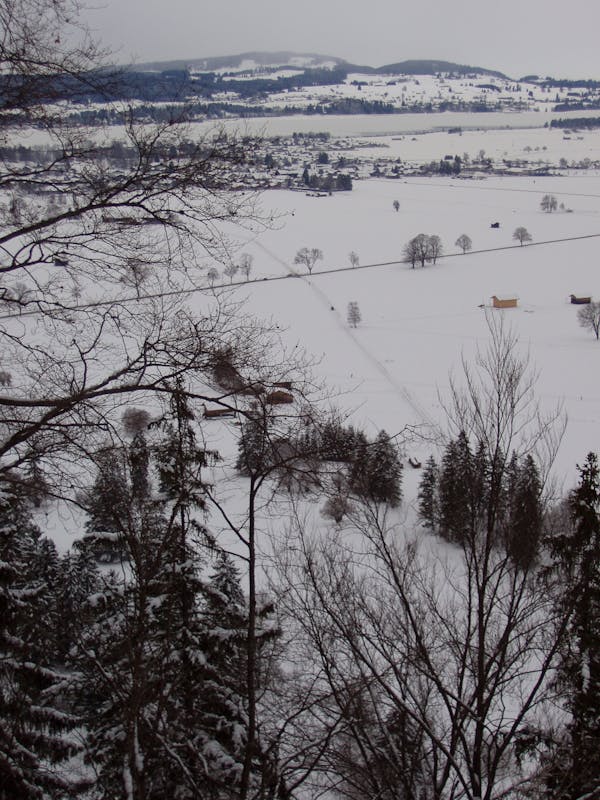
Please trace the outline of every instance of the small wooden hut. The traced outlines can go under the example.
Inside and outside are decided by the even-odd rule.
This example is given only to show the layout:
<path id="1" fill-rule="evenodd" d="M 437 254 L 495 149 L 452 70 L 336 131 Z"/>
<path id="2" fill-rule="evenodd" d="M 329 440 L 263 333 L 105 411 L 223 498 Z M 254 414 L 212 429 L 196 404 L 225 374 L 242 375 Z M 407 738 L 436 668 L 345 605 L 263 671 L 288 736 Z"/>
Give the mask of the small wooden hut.
<path id="1" fill-rule="evenodd" d="M 513 308 L 517 307 L 518 302 L 518 298 L 516 296 L 506 295 L 500 296 L 495 295 L 491 296 L 493 308 L 500 309 Z"/>
<path id="2" fill-rule="evenodd" d="M 203 415 L 205 419 L 213 419 L 229 417 L 236 417 L 236 411 L 231 408 L 217 408 L 209 409 L 204 406 Z"/>
<path id="3" fill-rule="evenodd" d="M 266 395 L 266 401 L 268 404 L 275 405 L 293 403 L 294 399 L 293 395 L 291 393 L 280 390 L 276 390 L 271 392 Z"/>

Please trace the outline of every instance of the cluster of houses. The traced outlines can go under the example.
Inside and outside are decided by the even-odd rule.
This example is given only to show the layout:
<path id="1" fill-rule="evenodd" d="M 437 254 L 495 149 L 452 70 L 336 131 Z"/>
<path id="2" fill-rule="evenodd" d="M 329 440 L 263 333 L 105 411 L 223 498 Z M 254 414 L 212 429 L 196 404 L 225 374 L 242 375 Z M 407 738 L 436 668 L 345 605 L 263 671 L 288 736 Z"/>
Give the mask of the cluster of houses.
<path id="1" fill-rule="evenodd" d="M 353 181 L 372 177 L 395 179 L 403 177 L 446 174 L 469 178 L 497 175 L 539 176 L 549 174 L 564 168 L 564 164 L 553 164 L 547 161 L 474 159 L 465 162 L 455 154 L 443 155 L 438 161 L 426 162 L 385 155 L 385 144 L 380 144 L 382 152 L 372 156 L 373 140 L 369 142 L 370 153 L 367 157 L 360 154 L 366 142 L 354 137 L 337 137 L 295 134 L 265 139 L 261 154 L 253 162 L 238 168 L 233 178 L 234 188 L 244 188 L 250 185 L 260 189 L 300 189 L 314 192 L 351 190 Z M 597 162 L 590 162 L 590 166 L 600 166 Z"/>

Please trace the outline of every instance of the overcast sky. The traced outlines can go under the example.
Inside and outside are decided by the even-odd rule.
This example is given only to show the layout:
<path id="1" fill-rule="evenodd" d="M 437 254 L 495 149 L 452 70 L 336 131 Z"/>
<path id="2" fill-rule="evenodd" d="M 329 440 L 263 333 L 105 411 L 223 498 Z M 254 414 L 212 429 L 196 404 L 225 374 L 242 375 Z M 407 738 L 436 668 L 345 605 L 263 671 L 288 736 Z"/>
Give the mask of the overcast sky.
<path id="1" fill-rule="evenodd" d="M 117 52 L 119 62 L 198 58 L 257 50 L 289 50 L 337 56 L 356 63 L 377 66 L 407 59 L 440 59 L 499 70 L 514 78 L 533 73 L 545 76 L 600 79 L 599 37 L 600 1 L 592 0 L 420 0 L 237 0 L 99 0 L 103 5 L 86 13 L 90 26 L 107 45 Z"/>

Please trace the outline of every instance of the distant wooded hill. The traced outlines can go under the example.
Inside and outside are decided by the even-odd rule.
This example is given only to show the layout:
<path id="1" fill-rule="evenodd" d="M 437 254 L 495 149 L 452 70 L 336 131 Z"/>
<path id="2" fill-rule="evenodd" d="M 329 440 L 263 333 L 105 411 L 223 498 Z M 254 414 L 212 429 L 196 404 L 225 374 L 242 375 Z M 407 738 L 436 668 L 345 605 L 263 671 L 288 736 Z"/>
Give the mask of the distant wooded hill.
<path id="1" fill-rule="evenodd" d="M 263 67 L 274 65 L 293 65 L 298 66 L 298 62 L 307 67 L 329 63 L 343 65 L 348 64 L 344 60 L 336 57 L 310 53 L 300 53 L 289 51 L 259 52 L 252 51 L 234 55 L 200 58 L 147 62 L 135 65 L 135 68 L 143 71 L 152 70 L 160 71 L 174 69 L 208 70 L 239 69 L 247 63 L 252 62 L 258 66 Z"/>
<path id="2" fill-rule="evenodd" d="M 407 60 L 376 67 L 354 64 L 334 56 L 286 51 L 271 52 L 247 52 L 236 55 L 156 62 L 124 66 L 83 76 L 66 75 L 53 77 L 51 81 L 41 74 L 36 82 L 36 91 L 40 99 L 47 98 L 48 102 L 65 99 L 85 106 L 69 113 L 85 124 L 118 121 L 121 112 L 109 107 L 110 101 L 137 101 L 136 116 L 175 122 L 183 112 L 187 118 L 234 116 L 254 115 L 319 114 L 385 114 L 434 110 L 429 98 L 398 103 L 367 96 L 339 97 L 331 95 L 324 104 L 318 96 L 309 104 L 295 103 L 293 93 L 299 89 L 343 84 L 349 76 L 395 76 L 415 76 L 419 75 L 479 79 L 475 85 L 484 92 L 500 92 L 500 87 L 491 79 L 512 80 L 500 72 L 479 67 L 438 60 Z M 450 96 L 435 105 L 435 110 L 490 111 L 495 107 L 485 96 L 466 99 Z M 30 86 L 21 85 L 19 76 L 0 75 L 0 108 L 10 109 L 13 96 L 29 90 Z M 566 81 L 530 76 L 530 82 L 548 88 L 596 90 L 597 81 Z M 557 109 L 597 108 L 599 103 L 572 93 Z M 288 93 L 290 103 L 269 105 L 269 95 Z M 361 89 L 363 84 L 358 80 L 352 80 Z"/>
<path id="3" fill-rule="evenodd" d="M 181 60 L 150 62 L 136 65 L 136 69 L 143 71 L 153 70 L 157 71 L 190 69 L 207 71 L 229 69 L 233 70 L 242 68 L 247 63 L 252 62 L 258 67 L 275 66 L 302 69 L 328 64 L 333 64 L 349 72 L 359 72 L 365 74 L 379 74 L 434 75 L 441 72 L 459 75 L 466 74 L 480 74 L 506 78 L 503 73 L 477 66 L 473 66 L 438 60 L 407 60 L 377 67 L 356 64 L 334 56 L 309 53 L 300 53 L 288 51 L 279 51 L 275 52 L 247 52 L 235 55 Z"/>
<path id="4" fill-rule="evenodd" d="M 376 68 L 367 66 L 352 64 L 335 57 L 313 54 L 303 54 L 282 51 L 271 53 L 250 52 L 237 55 L 184 61 L 149 62 L 144 64 L 120 67 L 118 79 L 113 81 L 111 97 L 92 88 L 103 81 L 93 80 L 83 83 L 70 76 L 64 76 L 58 85 L 48 86 L 48 97 L 58 98 L 62 95 L 78 102 L 104 102 L 109 99 L 130 101 L 135 100 L 151 103 L 188 101 L 192 98 L 211 102 L 216 96 L 234 92 L 239 101 L 266 98 L 270 93 L 287 91 L 314 86 L 328 86 L 343 83 L 350 73 L 393 75 L 486 75 L 505 78 L 501 73 L 482 68 L 434 60 L 411 60 Z M 385 104 L 378 103 L 372 108 L 341 109 L 336 113 L 386 113 Z M 2 80 L 0 76 L 0 94 L 2 90 Z"/>

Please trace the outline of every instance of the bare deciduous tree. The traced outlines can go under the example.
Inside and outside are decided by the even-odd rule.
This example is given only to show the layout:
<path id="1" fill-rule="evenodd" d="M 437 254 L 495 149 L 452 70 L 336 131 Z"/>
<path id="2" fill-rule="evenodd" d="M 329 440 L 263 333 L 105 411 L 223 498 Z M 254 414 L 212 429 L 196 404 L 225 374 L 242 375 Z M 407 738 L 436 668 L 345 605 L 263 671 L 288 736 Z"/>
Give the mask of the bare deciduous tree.
<path id="1" fill-rule="evenodd" d="M 126 434 L 133 437 L 138 433 L 143 432 L 147 430 L 151 420 L 151 416 L 149 412 L 144 409 L 133 407 L 129 407 L 123 413 L 121 419 Z"/>
<path id="2" fill-rule="evenodd" d="M 247 280 L 249 280 L 249 276 L 251 272 L 253 264 L 254 258 L 251 254 L 247 253 L 242 253 L 240 259 L 240 270 Z"/>
<path id="3" fill-rule="evenodd" d="M 463 358 L 461 384 L 454 378 L 450 379 L 450 403 L 440 398 L 454 437 L 462 431 L 475 441 L 484 443 L 487 453 L 493 457 L 496 452 L 503 454 L 503 459 L 507 459 L 512 449 L 523 455 L 534 454 L 542 472 L 543 479 L 547 477 L 563 435 L 566 423 L 560 404 L 543 412 L 535 399 L 535 387 L 537 376 L 527 356 L 519 353 L 517 339 L 503 317 L 487 312 L 486 319 L 489 335 L 487 350 L 476 352 L 474 368 Z"/>
<path id="4" fill-rule="evenodd" d="M 215 267 L 211 267 L 207 272 L 207 278 L 211 287 L 219 278 L 219 271 Z"/>
<path id="5" fill-rule="evenodd" d="M 436 264 L 438 258 L 442 255 L 443 251 L 443 246 L 440 237 L 436 235 L 429 235 L 428 240 L 429 260 L 433 261 L 433 264 Z"/>
<path id="6" fill-rule="evenodd" d="M 229 278 L 231 284 L 235 276 L 239 270 L 239 265 L 232 263 L 227 264 L 223 271 L 223 273 Z"/>
<path id="7" fill-rule="evenodd" d="M 323 259 L 323 253 L 320 249 L 303 247 L 297 253 L 294 259 L 294 264 L 304 265 L 309 270 L 307 271 L 311 274 L 316 262 Z"/>
<path id="8" fill-rule="evenodd" d="M 462 250 L 463 254 L 472 249 L 472 240 L 467 234 L 463 234 L 456 239 L 455 245 Z"/>
<path id="9" fill-rule="evenodd" d="M 294 395 L 303 410 L 279 413 L 272 392 L 256 391 L 254 400 L 244 414 L 241 430 L 237 468 L 247 481 L 243 495 L 244 511 L 240 514 L 240 493 L 236 498 L 236 509 L 234 514 L 217 491 L 209 489 L 206 496 L 209 505 L 242 549 L 248 581 L 245 688 L 248 705 L 247 741 L 239 791 L 240 798 L 247 798 L 251 790 L 251 775 L 258 762 L 264 770 L 264 779 L 268 778 L 269 764 L 274 765 L 278 757 L 279 741 L 297 713 L 286 708 L 282 718 L 273 712 L 273 708 L 281 709 L 283 705 L 278 688 L 274 692 L 269 680 L 260 680 L 259 663 L 262 657 L 260 632 L 261 598 L 258 582 L 260 567 L 261 540 L 265 538 L 265 520 L 277 505 L 279 490 L 285 489 L 285 503 L 297 490 L 303 493 L 308 486 L 314 485 L 318 471 L 316 453 L 312 443 L 304 441 L 303 436 L 313 423 L 311 407 L 306 393 L 308 389 L 308 365 L 296 357 L 282 356 L 280 362 L 268 357 L 269 347 L 266 340 L 258 366 L 261 377 L 247 383 L 247 387 L 282 384 L 281 377 L 294 386 Z M 289 711 L 290 719 L 284 719 Z"/>
<path id="10" fill-rule="evenodd" d="M 436 235 L 428 235 L 421 233 L 414 237 L 405 245 L 403 253 L 406 261 L 410 262 L 413 268 L 418 261 L 423 268 L 426 262 L 433 261 L 434 265 L 439 257 L 442 255 L 443 247 L 440 237 Z"/>
<path id="11" fill-rule="evenodd" d="M 557 199 L 554 195 L 547 194 L 543 196 L 543 197 L 540 203 L 540 207 L 542 211 L 549 213 L 557 210 L 558 206 Z"/>
<path id="12" fill-rule="evenodd" d="M 410 262 L 413 269 L 418 261 L 423 268 L 428 257 L 428 239 L 427 235 L 421 233 L 411 239 L 404 247 L 404 254 L 405 260 Z"/>
<path id="13" fill-rule="evenodd" d="M 126 265 L 126 270 L 121 278 L 121 282 L 126 286 L 130 286 L 135 290 L 136 296 L 139 300 L 143 285 L 148 282 L 151 273 L 148 265 L 141 260 L 135 257 L 130 257 L 127 261 Z"/>
<path id="14" fill-rule="evenodd" d="M 526 243 L 532 241 L 532 236 L 525 227 L 520 226 L 515 229 L 512 238 L 520 243 L 521 246 Z"/>
<path id="15" fill-rule="evenodd" d="M 376 504 L 355 502 L 349 510 L 344 532 L 328 531 L 326 536 L 310 534 L 308 520 L 301 518 L 278 560 L 282 582 L 280 598 L 296 640 L 312 670 L 304 679 L 314 703 L 305 702 L 306 739 L 297 731 L 296 748 L 311 748 L 319 767 L 316 782 L 322 791 L 333 788 L 347 798 L 431 797 L 448 799 L 493 800 L 525 789 L 535 766 L 516 757 L 520 733 L 536 721 L 549 694 L 567 617 L 557 614 L 548 594 L 540 590 L 534 565 L 519 567 L 500 545 L 498 482 L 512 448 L 522 444 L 526 452 L 553 436 L 532 399 L 533 376 L 518 355 L 514 338 L 496 321 L 491 320 L 491 345 L 465 377 L 465 390 L 455 384 L 449 409 L 452 425 L 480 435 L 491 466 L 490 491 L 461 546 L 433 557 L 428 546 L 422 553 L 417 539 L 388 520 L 388 512 Z"/>
<path id="16" fill-rule="evenodd" d="M 222 221 L 259 223 L 251 193 L 228 193 L 229 177 L 254 146 L 250 138 L 241 143 L 216 131 L 201 141 L 191 142 L 183 113 L 163 124 L 137 120 L 135 109 L 110 101 L 120 75 L 104 68 L 103 54 L 78 20 L 78 3 L 67 0 L 8 0 L 0 3 L 0 62 L 4 74 L 0 126 L 4 149 L 0 170 L 0 311 L 5 321 L 0 335 L 1 365 L 13 378 L 0 398 L 0 451 L 2 471 L 55 456 L 54 475 L 71 461 L 64 453 L 109 428 L 120 395 L 155 391 L 183 369 L 199 370 L 211 359 L 197 337 L 204 330 L 212 342 L 227 332 L 213 306 L 203 321 L 186 312 L 180 292 L 192 290 L 201 282 L 194 273 L 205 252 L 223 260 L 230 247 L 223 237 Z M 51 102 L 85 96 L 91 88 L 106 97 L 107 111 L 122 120 L 123 139 L 112 143 L 110 126 L 98 122 L 93 135 L 81 124 L 77 107 Z M 33 123 L 43 134 L 43 141 L 25 160 L 17 153 L 18 136 Z M 239 323 L 226 313 L 233 329 Z"/>
<path id="17" fill-rule="evenodd" d="M 591 330 L 594 334 L 597 340 L 600 338 L 600 301 L 592 301 L 578 309 L 577 313 L 578 321 L 581 327 Z"/>

